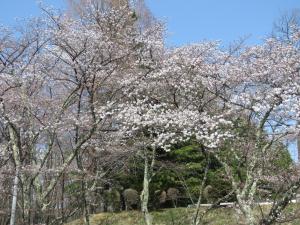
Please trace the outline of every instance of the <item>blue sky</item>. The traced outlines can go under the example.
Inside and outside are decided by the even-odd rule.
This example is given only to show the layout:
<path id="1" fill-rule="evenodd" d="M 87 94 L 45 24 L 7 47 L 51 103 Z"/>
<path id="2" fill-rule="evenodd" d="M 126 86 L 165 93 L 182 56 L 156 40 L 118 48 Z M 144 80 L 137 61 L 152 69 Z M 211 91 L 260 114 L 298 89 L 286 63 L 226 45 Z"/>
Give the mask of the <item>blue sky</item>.
<path id="1" fill-rule="evenodd" d="M 0 5 L 0 23 L 6 25 L 16 25 L 17 23 L 15 19 L 18 18 L 26 18 L 36 16 L 40 14 L 40 10 L 37 3 L 39 1 L 35 0 L 1 0 Z M 56 8 L 60 8 L 65 7 L 64 0 L 44 0 L 43 2 L 48 5 L 52 5 Z"/>
<path id="2" fill-rule="evenodd" d="M 168 30 L 167 37 L 167 43 L 170 45 L 182 45 L 187 43 L 198 42 L 202 40 L 220 40 L 225 45 L 241 37 L 251 35 L 246 43 L 251 44 L 259 43 L 261 39 L 271 32 L 274 20 L 278 18 L 285 12 L 296 8 L 300 9 L 300 0 L 184 0 L 145 0 L 155 16 L 166 22 Z M 16 25 L 15 18 L 21 18 L 39 15 L 39 9 L 35 0 L 3 0 L 0 4 L 0 23 L 7 25 Z M 64 0 L 44 0 L 44 2 L 58 8 L 64 7 Z"/>
<path id="3" fill-rule="evenodd" d="M 169 32 L 168 43 L 178 45 L 185 43 L 197 42 L 204 39 L 211 40 L 221 40 L 225 45 L 241 37 L 251 35 L 248 41 L 249 45 L 257 43 L 264 37 L 271 32 L 274 20 L 278 18 L 285 12 L 296 8 L 300 8 L 300 0 L 184 0 L 147 0 L 148 4 L 156 16 L 165 20 L 168 25 Z"/>

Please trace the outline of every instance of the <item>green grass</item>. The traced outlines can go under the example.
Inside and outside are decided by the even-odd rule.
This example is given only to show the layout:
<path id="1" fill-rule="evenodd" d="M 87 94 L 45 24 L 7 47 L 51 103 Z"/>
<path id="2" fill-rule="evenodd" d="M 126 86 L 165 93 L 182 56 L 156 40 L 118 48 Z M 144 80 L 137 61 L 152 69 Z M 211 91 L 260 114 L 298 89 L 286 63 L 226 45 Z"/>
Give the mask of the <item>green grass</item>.
<path id="1" fill-rule="evenodd" d="M 140 211 L 132 211 L 124 212 L 126 211 L 118 213 L 103 213 L 92 215 L 91 214 L 90 219 L 91 225 L 144 225 L 143 217 Z M 191 224 L 191 220 L 193 212 L 193 209 L 180 208 L 172 209 L 166 209 L 150 212 L 153 217 L 153 225 L 187 225 Z M 205 216 L 202 224 L 209 225 L 240 225 L 244 224 L 243 220 L 237 215 L 236 211 L 232 208 L 221 208 L 208 212 Z M 289 207 L 286 211 L 291 215 L 296 215 L 299 213 L 300 205 L 294 206 Z M 300 218 L 289 222 L 279 223 L 285 225 L 300 225 Z M 68 225 L 83 225 L 82 220 L 78 220 L 65 224 Z M 257 210 L 257 215 L 259 215 L 259 210 Z M 266 208 L 262 210 L 266 211 Z"/>

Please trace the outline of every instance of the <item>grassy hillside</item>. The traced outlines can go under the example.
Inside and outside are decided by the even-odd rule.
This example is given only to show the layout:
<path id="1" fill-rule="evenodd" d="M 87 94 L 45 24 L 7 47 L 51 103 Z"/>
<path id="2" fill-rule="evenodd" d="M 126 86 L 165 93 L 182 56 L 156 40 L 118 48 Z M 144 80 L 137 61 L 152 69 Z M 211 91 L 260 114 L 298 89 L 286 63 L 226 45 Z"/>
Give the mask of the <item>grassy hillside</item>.
<path id="1" fill-rule="evenodd" d="M 91 225 L 144 225 L 143 219 L 141 213 L 137 211 L 128 211 L 130 212 L 110 213 L 103 213 L 91 215 Z M 191 209 L 181 208 L 175 209 L 166 209 L 158 211 L 152 212 L 153 217 L 154 225 L 186 225 L 190 224 L 191 215 L 193 211 Z M 236 215 L 236 211 L 231 208 L 222 208 L 212 211 L 206 215 L 204 219 L 203 224 L 210 225 L 233 225 L 244 224 L 242 220 Z M 288 225 L 300 225 L 300 218 L 291 222 L 281 223 L 279 224 Z M 294 205 L 293 207 L 289 208 L 290 215 L 296 215 L 298 210 Z M 82 221 L 77 220 L 65 225 L 83 225 Z"/>

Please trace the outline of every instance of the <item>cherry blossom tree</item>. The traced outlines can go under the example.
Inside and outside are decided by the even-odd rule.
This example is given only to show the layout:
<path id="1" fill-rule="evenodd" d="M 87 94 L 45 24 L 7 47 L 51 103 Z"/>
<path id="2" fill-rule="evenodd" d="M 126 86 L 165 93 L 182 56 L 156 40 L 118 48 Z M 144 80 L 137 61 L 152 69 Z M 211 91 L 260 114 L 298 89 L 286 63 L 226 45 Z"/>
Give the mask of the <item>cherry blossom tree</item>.
<path id="1" fill-rule="evenodd" d="M 24 34 L 23 39 L 17 40 L 6 31 L 2 32 L 3 39 L 1 49 L 1 120 L 4 129 L 8 131 L 7 141 L 8 151 L 12 153 L 15 169 L 14 196 L 12 205 L 11 224 L 15 224 L 16 207 L 19 179 L 22 185 L 23 196 L 30 195 L 25 201 L 23 211 L 29 213 L 33 196 L 44 213 L 50 206 L 54 207 L 56 202 L 52 200 L 54 191 L 66 172 L 72 168 L 77 168 L 84 174 L 82 151 L 93 148 L 102 149 L 111 144 L 112 136 L 117 138 L 119 134 L 116 130 L 112 114 L 116 104 L 121 100 L 123 95 L 121 91 L 124 84 L 119 80 L 126 80 L 139 69 L 139 62 L 143 60 L 146 44 L 143 43 L 151 33 L 142 35 L 135 25 L 136 19 L 128 6 L 103 12 L 92 6 L 86 9 L 84 17 L 80 19 L 68 17 L 48 9 L 44 9 L 46 16 L 40 20 L 38 24 L 45 24 L 42 29 L 36 29 Z M 87 184 L 83 179 L 82 184 L 82 208 L 83 214 L 88 225 L 88 209 L 86 200 Z M 27 214 L 28 223 L 32 223 L 31 216 Z M 117 146 L 116 138 L 112 144 Z"/>
<path id="2" fill-rule="evenodd" d="M 259 183 L 267 173 L 265 165 L 269 164 L 276 147 L 289 136 L 297 133 L 297 127 L 290 121 L 297 121 L 299 100 L 298 96 L 299 52 L 295 45 L 283 43 L 270 38 L 263 45 L 247 48 L 236 55 L 220 51 L 215 44 L 211 43 L 180 48 L 159 57 L 161 63 L 145 78 L 139 82 L 138 87 L 131 95 L 133 103 L 128 102 L 124 108 L 125 112 L 125 117 L 132 134 L 136 135 L 143 140 L 143 146 L 147 151 L 149 147 L 153 150 L 149 157 L 145 158 L 145 170 L 144 189 L 142 193 L 142 209 L 147 215 L 147 189 L 151 180 L 155 158 L 155 149 L 160 148 L 169 149 L 172 144 L 194 138 L 209 151 L 213 153 L 223 165 L 230 180 L 237 199 L 238 208 L 243 214 L 247 224 L 255 224 L 255 219 L 253 211 Z M 239 118 L 245 118 L 254 129 L 248 132 L 254 132 L 251 139 L 244 139 L 234 132 L 229 132 L 228 127 Z M 237 160 L 240 165 L 244 165 L 246 170 L 245 180 L 240 180 L 233 170 L 232 165 L 232 160 Z M 229 153 L 225 154 L 218 148 L 226 138 L 230 145 Z M 295 194 L 295 190 L 290 193 Z"/>
<path id="3" fill-rule="evenodd" d="M 300 81 L 299 76 L 300 60 L 299 43 L 300 34 L 298 26 L 292 26 L 288 42 L 277 39 L 268 39 L 261 45 L 245 48 L 237 48 L 232 51 L 220 50 L 218 42 L 208 42 L 175 48 L 167 48 L 164 43 L 164 26 L 152 18 L 147 23 L 138 17 L 147 12 L 141 1 L 135 5 L 125 1 L 92 1 L 87 4 L 83 1 L 78 14 L 73 16 L 67 13 L 59 13 L 51 9 L 43 8 L 44 16 L 31 22 L 20 30 L 18 35 L 6 28 L 0 28 L 0 150 L 1 193 L 10 193 L 10 224 L 14 225 L 18 219 L 27 224 L 41 223 L 54 224 L 66 222 L 68 216 L 80 211 L 86 225 L 90 224 L 89 220 L 91 197 L 107 173 L 105 159 L 98 159 L 106 154 L 121 156 L 126 151 L 139 154 L 144 160 L 143 189 L 141 195 L 141 208 L 147 225 L 152 224 L 152 218 L 148 210 L 149 190 L 153 176 L 158 172 L 155 165 L 158 150 L 172 151 L 177 143 L 195 142 L 203 153 L 213 155 L 223 166 L 236 198 L 238 208 L 249 225 L 257 224 L 254 212 L 260 181 L 275 179 L 270 166 L 285 139 L 299 134 Z M 277 198 L 269 213 L 259 222 L 266 225 L 274 223 L 300 187 L 300 177 L 295 175 L 281 197 Z M 73 183 L 79 184 L 79 202 L 64 194 Z M 199 209 L 202 195 L 201 190 L 192 224 L 200 224 Z M 60 211 L 50 216 L 46 212 L 52 208 Z M 105 9 L 98 7 L 100 2 L 109 4 Z M 245 122 L 248 131 L 240 132 Z M 143 9 L 137 13 L 138 6 Z"/>
<path id="4" fill-rule="evenodd" d="M 299 51 L 294 45 L 280 42 L 273 39 L 268 39 L 263 45 L 251 47 L 244 50 L 236 59 L 228 72 L 226 83 L 229 92 L 225 101 L 230 109 L 236 115 L 243 115 L 253 125 L 255 131 L 253 141 L 255 142 L 250 146 L 244 146 L 245 153 L 241 154 L 241 145 L 235 147 L 235 143 L 231 143 L 231 154 L 226 159 L 218 157 L 225 167 L 226 172 L 232 183 L 232 186 L 235 191 L 238 205 L 246 219 L 247 224 L 255 224 L 255 219 L 253 211 L 255 204 L 255 196 L 257 192 L 259 182 L 266 173 L 265 167 L 275 146 L 289 136 L 297 133 L 296 123 L 291 121 L 298 121 L 298 116 L 299 98 L 297 94 L 298 90 L 299 74 Z M 239 180 L 230 166 L 230 158 L 235 159 L 246 166 L 246 176 L 244 181 Z M 247 143 L 251 143 L 249 139 L 246 139 Z M 263 224 L 271 224 L 264 221 Z"/>
<path id="5" fill-rule="evenodd" d="M 135 139 L 134 144 L 137 144 L 143 150 L 144 166 L 145 164 L 143 190 L 141 196 L 141 207 L 144 214 L 146 223 L 151 225 L 151 218 L 148 212 L 147 206 L 149 197 L 149 185 L 155 173 L 154 169 L 156 152 L 159 148 L 169 151 L 175 143 L 185 142 L 192 139 L 201 145 L 208 151 L 214 151 L 220 144 L 224 140 L 231 137 L 231 135 L 227 128 L 231 126 L 231 122 L 226 119 L 226 114 L 222 109 L 222 105 L 218 96 L 210 91 L 210 87 L 216 90 L 223 88 L 216 83 L 211 83 L 211 76 L 213 76 L 223 69 L 223 63 L 226 57 L 222 52 L 217 50 L 217 45 L 214 43 L 203 44 L 185 47 L 161 53 L 160 49 L 152 48 L 152 59 L 157 62 L 153 65 L 146 65 L 150 70 L 146 77 L 137 80 L 136 88 L 128 95 L 129 99 L 125 104 L 121 106 L 121 119 L 128 136 Z"/>

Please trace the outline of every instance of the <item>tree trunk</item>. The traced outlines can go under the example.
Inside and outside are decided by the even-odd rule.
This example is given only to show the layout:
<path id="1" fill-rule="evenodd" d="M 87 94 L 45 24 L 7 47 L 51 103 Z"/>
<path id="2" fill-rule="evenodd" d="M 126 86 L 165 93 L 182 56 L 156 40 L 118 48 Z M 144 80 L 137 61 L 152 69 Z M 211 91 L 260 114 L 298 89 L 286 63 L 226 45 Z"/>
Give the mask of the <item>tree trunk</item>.
<path id="1" fill-rule="evenodd" d="M 205 151 L 203 147 L 202 150 L 202 151 L 205 156 L 207 164 L 205 168 L 204 176 L 202 182 L 201 181 L 200 191 L 196 207 L 196 210 L 193 216 L 193 225 L 199 225 L 201 217 L 199 216 L 200 212 L 200 205 L 202 201 L 202 197 L 204 188 L 206 183 L 207 177 L 208 172 L 210 164 L 210 159 L 208 155 Z"/>
<path id="2" fill-rule="evenodd" d="M 253 209 L 247 204 L 246 203 L 243 207 L 242 205 L 242 210 L 245 217 L 246 223 L 248 225 L 255 225 L 255 218 L 253 213 Z"/>
<path id="3" fill-rule="evenodd" d="M 18 191 L 19 175 L 21 163 L 20 158 L 20 150 L 21 146 L 19 133 L 18 132 L 15 126 L 7 119 L 8 123 L 9 135 L 11 143 L 11 147 L 12 147 L 14 162 L 15 160 L 16 170 L 13 185 L 13 193 L 11 210 L 10 225 L 15 225 L 16 221 L 17 198 Z"/>
<path id="4" fill-rule="evenodd" d="M 82 157 L 79 153 L 76 157 L 76 159 L 77 165 L 80 170 L 83 174 L 82 178 L 81 179 L 81 202 L 82 212 L 84 219 L 84 225 L 90 225 L 89 219 L 88 204 L 87 206 L 86 195 L 86 191 L 87 191 L 85 178 L 84 171 L 82 163 Z"/>
<path id="5" fill-rule="evenodd" d="M 65 214 L 64 207 L 65 207 L 64 202 L 64 193 L 65 189 L 64 191 L 65 187 L 64 188 L 65 184 L 65 175 L 62 176 L 61 189 L 61 204 L 60 202 L 61 213 L 62 223 L 66 222 L 65 221 L 65 217 L 64 212 Z"/>
<path id="6" fill-rule="evenodd" d="M 153 170 L 155 161 L 155 157 L 156 151 L 154 147 L 152 150 L 152 155 L 151 164 L 149 164 L 149 157 L 147 153 L 147 149 L 144 149 L 144 170 L 143 189 L 141 195 L 141 209 L 143 213 L 146 225 L 152 225 L 152 217 L 148 210 L 149 196 L 149 187 L 153 174 Z"/>
<path id="7" fill-rule="evenodd" d="M 205 170 L 204 178 L 203 179 L 201 184 L 200 191 L 196 207 L 196 210 L 193 217 L 193 225 L 199 225 L 200 223 L 200 216 L 199 218 L 200 210 L 200 205 L 202 201 L 202 197 L 205 184 L 206 183 L 207 175 L 209 167 L 208 165 Z"/>
<path id="8" fill-rule="evenodd" d="M 143 188 L 141 195 L 141 209 L 143 213 L 145 221 L 145 222 L 147 225 L 151 225 L 152 224 L 152 220 L 151 215 L 150 215 L 148 210 L 149 194 L 149 166 L 147 157 L 145 157 L 144 173 Z"/>
<path id="9" fill-rule="evenodd" d="M 84 220 L 84 224 L 86 225 L 90 225 L 89 216 L 88 207 L 86 199 L 86 182 L 84 181 L 84 177 L 83 180 L 81 182 L 82 199 L 83 203 L 83 208 Z"/>
<path id="10" fill-rule="evenodd" d="M 242 196 L 239 194 L 237 194 L 237 202 L 242 213 L 245 219 L 246 224 L 249 225 L 253 225 L 257 224 L 255 222 L 254 211 L 252 205 L 253 207 L 253 203 L 249 198 L 249 197 Z"/>
<path id="11" fill-rule="evenodd" d="M 19 173 L 19 168 L 16 168 L 16 171 L 14 179 L 13 188 L 12 207 L 11 205 L 11 207 L 10 225 L 15 225 L 16 223 L 16 215 L 17 201 L 18 187 L 19 177 L 18 179 Z"/>

